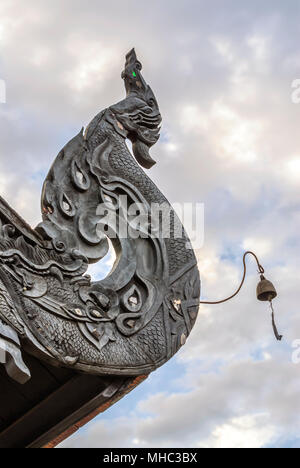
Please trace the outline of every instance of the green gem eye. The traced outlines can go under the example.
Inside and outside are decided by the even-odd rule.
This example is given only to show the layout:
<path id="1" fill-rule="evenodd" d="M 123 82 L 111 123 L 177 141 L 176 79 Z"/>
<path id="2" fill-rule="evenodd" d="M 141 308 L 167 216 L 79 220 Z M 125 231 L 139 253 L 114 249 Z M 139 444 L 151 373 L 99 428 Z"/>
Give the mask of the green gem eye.
<path id="1" fill-rule="evenodd" d="M 133 78 L 134 77 L 136 77 L 136 74 L 134 70 L 132 73 Z"/>

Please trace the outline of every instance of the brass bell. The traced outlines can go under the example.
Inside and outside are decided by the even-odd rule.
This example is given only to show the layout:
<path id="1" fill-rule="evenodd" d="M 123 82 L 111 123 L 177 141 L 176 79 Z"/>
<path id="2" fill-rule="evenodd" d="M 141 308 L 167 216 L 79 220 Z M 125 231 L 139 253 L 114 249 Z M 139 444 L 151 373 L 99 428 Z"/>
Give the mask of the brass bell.
<path id="1" fill-rule="evenodd" d="M 275 288 L 273 284 L 262 275 L 260 277 L 260 281 L 257 286 L 257 299 L 260 301 L 272 301 L 277 295 L 276 289 Z"/>

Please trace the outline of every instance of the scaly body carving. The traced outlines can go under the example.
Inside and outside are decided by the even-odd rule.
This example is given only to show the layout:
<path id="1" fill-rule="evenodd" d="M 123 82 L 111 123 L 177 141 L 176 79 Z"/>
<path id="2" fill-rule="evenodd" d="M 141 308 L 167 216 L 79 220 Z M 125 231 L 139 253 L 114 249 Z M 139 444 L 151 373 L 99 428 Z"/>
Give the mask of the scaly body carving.
<path id="1" fill-rule="evenodd" d="M 43 220 L 34 231 L 18 222 L 3 224 L 0 241 L 1 280 L 8 288 L 7 296 L 15 298 L 12 312 L 15 322 L 0 312 L 0 317 L 13 328 L 26 343 L 30 352 L 44 359 L 80 370 L 97 374 L 136 375 L 148 373 L 164 363 L 183 345 L 195 322 L 199 305 L 200 283 L 195 256 L 182 226 L 166 199 L 140 166 L 148 169 L 155 163 L 149 154 L 149 149 L 159 138 L 160 113 L 154 94 L 141 75 L 141 65 L 132 49 L 126 57 L 126 63 L 122 76 L 125 82 L 126 98 L 98 114 L 89 125 L 85 132 L 81 132 L 64 147 L 57 157 L 45 181 L 42 196 L 42 208 Z M 117 255 L 114 267 L 105 279 L 94 282 L 85 274 L 90 263 L 100 261 L 108 252 L 109 238 Z M 160 210 L 169 215 L 169 233 L 161 232 L 160 218 L 154 215 Z M 133 155 L 127 148 L 126 139 L 131 140 Z"/>

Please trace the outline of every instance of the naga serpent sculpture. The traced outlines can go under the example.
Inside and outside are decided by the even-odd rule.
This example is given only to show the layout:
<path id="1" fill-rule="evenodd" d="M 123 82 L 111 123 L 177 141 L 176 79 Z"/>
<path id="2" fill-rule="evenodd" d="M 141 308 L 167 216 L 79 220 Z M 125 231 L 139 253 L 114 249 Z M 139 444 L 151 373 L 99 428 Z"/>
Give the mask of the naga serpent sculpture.
<path id="1" fill-rule="evenodd" d="M 185 342 L 197 318 L 200 294 L 200 282 L 196 259 L 182 225 L 166 199 L 140 166 L 149 169 L 154 163 L 148 149 L 158 141 L 161 117 L 155 96 L 141 75 L 141 66 L 133 49 L 127 55 L 122 77 L 125 83 L 126 98 L 99 113 L 91 122 L 85 132 L 81 131 L 58 154 L 44 183 L 42 195 L 42 221 L 34 230 L 1 198 L 0 204 L 0 347 L 6 351 L 4 363 L 10 376 L 22 384 L 30 378 L 30 371 L 22 360 L 22 349 L 51 364 L 63 366 L 91 374 L 136 376 L 148 374 L 169 360 Z M 100 260 L 108 253 L 109 238 L 117 256 L 112 271 L 102 281 L 93 281 L 86 273 L 89 265 Z M 170 231 L 168 236 L 163 235 L 152 210 L 152 206 L 169 208 Z M 132 142 L 133 157 L 126 144 L 126 138 Z M 122 226 L 129 235 L 120 235 Z M 137 206 L 142 212 L 137 214 L 132 208 Z"/>

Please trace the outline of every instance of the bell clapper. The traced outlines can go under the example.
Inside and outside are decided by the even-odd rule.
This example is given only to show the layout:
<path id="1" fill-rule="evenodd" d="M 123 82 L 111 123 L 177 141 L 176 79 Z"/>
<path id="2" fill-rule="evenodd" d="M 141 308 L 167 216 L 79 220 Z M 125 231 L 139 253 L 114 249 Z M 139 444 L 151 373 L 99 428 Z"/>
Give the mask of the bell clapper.
<path id="1" fill-rule="evenodd" d="M 272 325 L 275 337 L 279 342 L 284 337 L 279 334 L 275 322 L 274 312 L 272 300 L 277 296 L 277 292 L 273 284 L 268 280 L 264 276 L 264 269 L 260 263 L 256 255 L 251 251 L 246 251 L 243 256 L 243 264 L 244 270 L 242 280 L 238 288 L 235 293 L 228 297 L 222 300 L 216 301 L 201 301 L 200 299 L 200 304 L 220 304 L 228 301 L 237 295 L 240 291 L 244 283 L 246 275 L 246 257 L 248 254 L 253 255 L 257 263 L 258 268 L 258 272 L 260 276 L 260 281 L 257 286 L 257 299 L 260 301 L 269 301 L 272 312 Z"/>
<path id="2" fill-rule="evenodd" d="M 272 325 L 274 333 L 275 336 L 278 341 L 281 341 L 283 337 L 283 335 L 280 335 L 278 332 L 275 322 L 274 310 L 273 307 L 272 299 L 270 296 L 269 303 L 270 301 L 270 306 L 272 313 Z"/>

